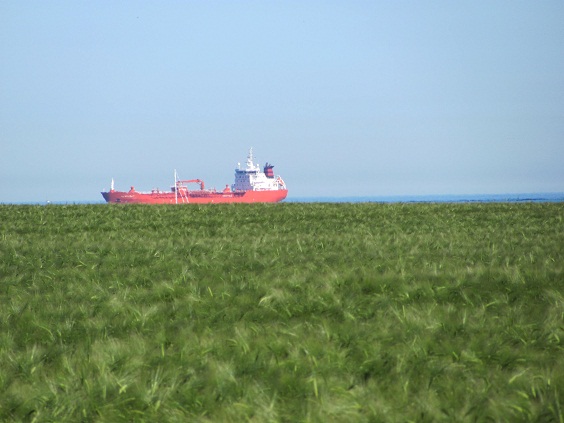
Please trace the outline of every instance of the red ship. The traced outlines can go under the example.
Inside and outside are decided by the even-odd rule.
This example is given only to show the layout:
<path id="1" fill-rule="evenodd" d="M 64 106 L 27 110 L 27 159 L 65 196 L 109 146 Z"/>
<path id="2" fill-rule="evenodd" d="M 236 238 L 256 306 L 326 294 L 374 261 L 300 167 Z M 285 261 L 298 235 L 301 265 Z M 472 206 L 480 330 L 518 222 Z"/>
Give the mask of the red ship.
<path id="1" fill-rule="evenodd" d="M 235 181 L 231 186 L 227 185 L 223 190 L 219 191 L 205 189 L 204 181 L 199 179 L 183 180 L 178 180 L 175 173 L 175 182 L 170 191 L 162 191 L 155 189 L 150 192 L 137 192 L 133 186 L 129 191 L 115 191 L 113 179 L 110 191 L 101 193 L 105 200 L 109 203 L 173 204 L 232 203 L 278 202 L 286 198 L 288 191 L 284 182 L 280 176 L 274 176 L 273 165 L 266 163 L 262 170 L 259 165 L 253 163 L 252 147 L 247 157 L 246 168 L 242 170 L 240 164 L 235 170 Z M 189 189 L 188 184 L 198 183 L 199 188 Z"/>

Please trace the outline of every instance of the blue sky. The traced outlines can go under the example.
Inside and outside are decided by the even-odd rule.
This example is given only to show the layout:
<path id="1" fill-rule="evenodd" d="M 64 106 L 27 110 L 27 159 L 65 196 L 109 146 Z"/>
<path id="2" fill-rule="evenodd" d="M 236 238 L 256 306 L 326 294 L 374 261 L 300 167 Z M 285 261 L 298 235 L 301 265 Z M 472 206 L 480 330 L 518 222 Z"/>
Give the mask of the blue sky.
<path id="1" fill-rule="evenodd" d="M 166 189 L 172 183 L 174 168 L 183 179 L 199 178 L 218 188 L 233 182 L 233 171 L 252 145 L 258 162 L 270 161 L 289 186 L 290 197 L 564 192 L 564 1 L 473 1 L 120 1 L 2 1 L 0 5 L 0 202 L 101 201 L 100 190 L 107 189 L 113 176 L 117 188 Z"/>

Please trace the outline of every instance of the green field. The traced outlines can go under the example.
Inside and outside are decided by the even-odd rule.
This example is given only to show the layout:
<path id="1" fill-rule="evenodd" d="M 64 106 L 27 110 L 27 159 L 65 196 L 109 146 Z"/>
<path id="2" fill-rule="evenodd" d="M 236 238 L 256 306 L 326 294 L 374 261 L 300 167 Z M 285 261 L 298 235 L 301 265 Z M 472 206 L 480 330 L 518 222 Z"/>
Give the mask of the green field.
<path id="1" fill-rule="evenodd" d="M 517 421 L 564 422 L 564 204 L 283 204 L 183 206 L 119 206 L 97 205 L 47 206 L 0 205 L 0 421 L 293 422 Z"/>

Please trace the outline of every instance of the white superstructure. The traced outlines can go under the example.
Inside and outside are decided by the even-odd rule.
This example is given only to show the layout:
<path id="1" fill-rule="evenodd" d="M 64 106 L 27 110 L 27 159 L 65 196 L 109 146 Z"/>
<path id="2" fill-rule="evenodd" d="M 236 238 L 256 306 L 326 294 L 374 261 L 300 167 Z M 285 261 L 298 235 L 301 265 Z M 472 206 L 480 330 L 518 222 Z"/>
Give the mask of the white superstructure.
<path id="1" fill-rule="evenodd" d="M 253 190 L 254 191 L 268 191 L 286 189 L 285 183 L 280 176 L 274 177 L 272 170 L 273 165 L 266 164 L 263 172 L 258 163 L 254 165 L 253 160 L 252 148 L 251 148 L 247 157 L 246 168 L 242 170 L 240 164 L 235 171 L 235 181 L 232 185 L 232 190 L 233 192 Z"/>

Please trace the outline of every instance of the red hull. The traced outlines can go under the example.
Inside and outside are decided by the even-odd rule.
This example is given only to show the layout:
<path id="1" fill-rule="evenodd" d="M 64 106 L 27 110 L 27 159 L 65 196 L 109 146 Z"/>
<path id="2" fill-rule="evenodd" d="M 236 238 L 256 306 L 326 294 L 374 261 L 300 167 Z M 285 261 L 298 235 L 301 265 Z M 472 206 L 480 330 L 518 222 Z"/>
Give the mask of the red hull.
<path id="1" fill-rule="evenodd" d="M 190 191 L 186 194 L 176 196 L 174 192 L 159 192 L 143 193 L 134 191 L 126 192 L 114 191 L 102 192 L 104 199 L 109 203 L 129 203 L 152 204 L 191 204 L 214 203 L 244 203 L 267 202 L 279 202 L 286 198 L 288 191 L 284 189 L 279 190 L 259 191 L 231 192 L 197 191 Z"/>

